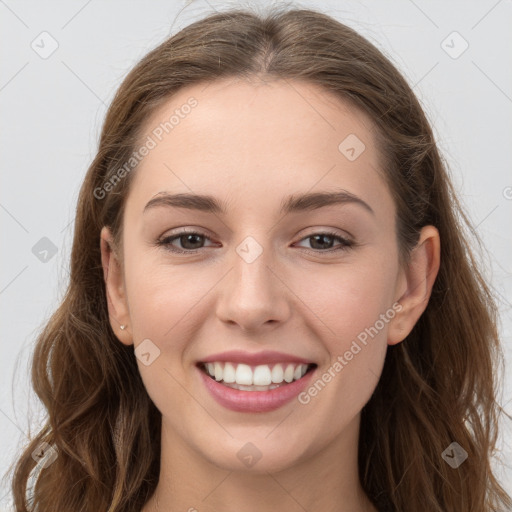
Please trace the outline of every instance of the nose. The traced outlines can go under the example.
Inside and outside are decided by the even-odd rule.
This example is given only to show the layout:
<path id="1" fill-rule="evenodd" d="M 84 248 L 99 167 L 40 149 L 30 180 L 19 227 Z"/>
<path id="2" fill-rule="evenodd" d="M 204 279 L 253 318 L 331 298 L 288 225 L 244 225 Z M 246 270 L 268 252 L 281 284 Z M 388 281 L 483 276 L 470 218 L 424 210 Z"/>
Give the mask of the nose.
<path id="1" fill-rule="evenodd" d="M 272 329 L 286 321 L 290 314 L 290 289 L 287 285 L 286 280 L 276 268 L 268 250 L 264 250 L 254 261 L 245 259 L 235 252 L 232 262 L 232 268 L 221 282 L 216 309 L 217 316 L 221 321 L 231 325 L 235 325 L 244 331 L 257 332 L 262 329 Z"/>

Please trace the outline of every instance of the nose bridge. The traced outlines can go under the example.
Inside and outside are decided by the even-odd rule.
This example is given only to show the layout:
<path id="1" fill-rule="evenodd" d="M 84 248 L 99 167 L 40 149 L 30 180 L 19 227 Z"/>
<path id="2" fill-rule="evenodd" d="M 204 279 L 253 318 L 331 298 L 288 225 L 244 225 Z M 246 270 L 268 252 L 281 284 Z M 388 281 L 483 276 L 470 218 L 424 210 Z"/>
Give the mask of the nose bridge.
<path id="1" fill-rule="evenodd" d="M 275 275 L 275 257 L 272 253 L 271 244 L 264 246 L 254 236 L 247 236 L 236 246 L 232 260 L 232 270 L 220 297 L 218 305 L 218 316 L 225 321 L 238 324 L 245 329 L 253 329 L 270 321 L 282 321 L 288 314 L 286 294 L 287 289 Z M 260 235 L 261 240 L 264 235 Z"/>

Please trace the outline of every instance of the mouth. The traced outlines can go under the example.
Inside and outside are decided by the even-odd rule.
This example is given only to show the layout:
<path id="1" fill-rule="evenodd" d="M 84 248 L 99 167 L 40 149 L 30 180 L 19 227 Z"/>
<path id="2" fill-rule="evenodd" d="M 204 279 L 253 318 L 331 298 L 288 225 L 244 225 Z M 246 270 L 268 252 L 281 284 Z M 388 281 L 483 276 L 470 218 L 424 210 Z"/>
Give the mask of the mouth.
<path id="1" fill-rule="evenodd" d="M 226 387 L 242 391 L 268 391 L 289 385 L 304 378 L 305 375 L 314 371 L 317 367 L 317 363 L 301 364 L 292 362 L 252 365 L 242 363 L 218 361 L 220 362 L 201 362 L 197 363 L 197 367 L 209 378 Z"/>

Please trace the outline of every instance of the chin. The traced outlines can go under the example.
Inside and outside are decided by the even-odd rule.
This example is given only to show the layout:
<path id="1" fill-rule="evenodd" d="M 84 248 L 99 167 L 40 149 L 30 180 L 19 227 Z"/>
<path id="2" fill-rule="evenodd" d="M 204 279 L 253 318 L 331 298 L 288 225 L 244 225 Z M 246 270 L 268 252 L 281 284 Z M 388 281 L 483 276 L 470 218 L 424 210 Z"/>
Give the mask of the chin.
<path id="1" fill-rule="evenodd" d="M 269 439 L 265 439 L 264 437 L 256 436 L 250 442 L 251 437 L 247 436 L 245 442 L 241 442 L 240 439 L 232 439 L 230 446 L 222 445 L 213 453 L 204 453 L 204 455 L 212 464 L 221 469 L 228 471 L 233 471 L 245 473 L 253 475 L 266 475 L 269 473 L 275 473 L 286 470 L 300 463 L 300 459 L 304 457 L 303 449 L 299 453 L 295 446 L 284 447 L 282 443 L 278 446 L 279 441 L 273 442 Z M 264 435 L 268 435 L 268 429 Z"/>

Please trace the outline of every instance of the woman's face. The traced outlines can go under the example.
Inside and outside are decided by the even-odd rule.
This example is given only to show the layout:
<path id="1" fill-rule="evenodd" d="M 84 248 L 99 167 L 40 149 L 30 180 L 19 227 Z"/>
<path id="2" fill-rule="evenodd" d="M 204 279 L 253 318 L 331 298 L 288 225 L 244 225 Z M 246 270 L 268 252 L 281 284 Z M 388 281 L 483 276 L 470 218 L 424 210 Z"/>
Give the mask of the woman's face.
<path id="1" fill-rule="evenodd" d="M 138 366 L 148 394 L 162 414 L 164 431 L 219 467 L 240 470 L 245 455 L 259 457 L 255 470 L 275 471 L 289 467 L 357 432 L 360 412 L 378 383 L 392 327 L 399 322 L 401 305 L 396 303 L 407 289 L 407 277 L 399 266 L 394 201 L 380 174 L 381 167 L 370 120 L 362 113 L 311 84 L 296 82 L 249 83 L 235 78 L 184 88 L 152 115 L 141 141 L 149 148 L 136 171 L 125 207 L 123 242 L 124 269 L 118 286 L 110 289 L 117 320 L 129 326 L 125 332 L 115 328 L 122 342 L 135 344 Z M 294 357 L 317 366 L 295 384 L 282 383 L 275 391 L 238 391 L 206 375 L 198 366 L 205 361 L 233 361 L 232 369 L 239 378 L 282 379 Z M 169 197 L 177 194 L 211 197 L 178 201 Z M 232 350 L 241 351 L 241 358 L 217 355 Z M 315 194 L 337 194 L 338 201 L 328 200 Z M 244 360 L 254 373 L 236 369 Z M 273 367 L 281 360 L 283 375 Z M 197 234 L 180 237 L 186 230 Z M 260 360 L 248 359 L 265 352 Z"/>

